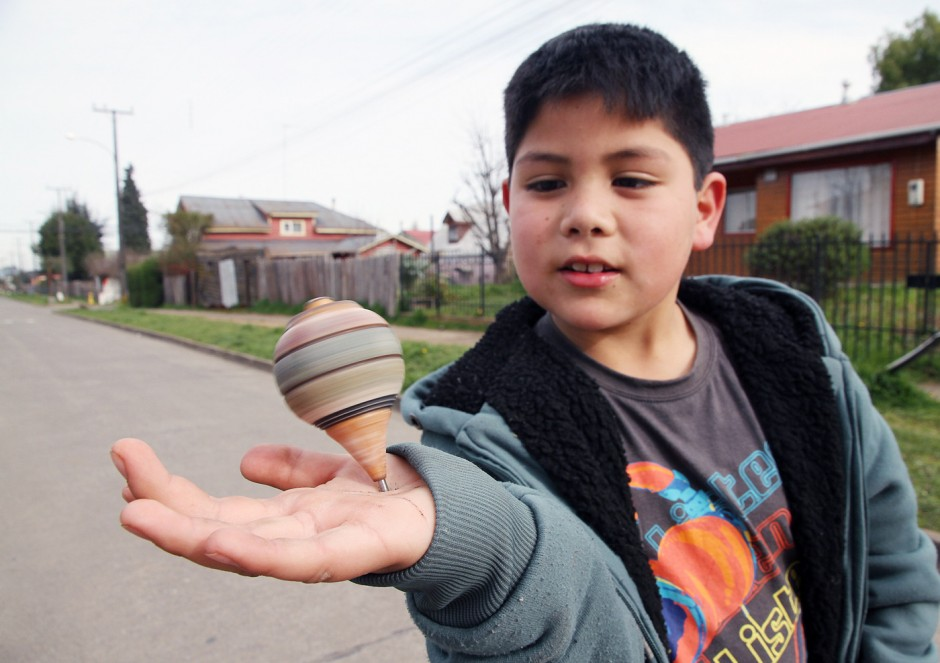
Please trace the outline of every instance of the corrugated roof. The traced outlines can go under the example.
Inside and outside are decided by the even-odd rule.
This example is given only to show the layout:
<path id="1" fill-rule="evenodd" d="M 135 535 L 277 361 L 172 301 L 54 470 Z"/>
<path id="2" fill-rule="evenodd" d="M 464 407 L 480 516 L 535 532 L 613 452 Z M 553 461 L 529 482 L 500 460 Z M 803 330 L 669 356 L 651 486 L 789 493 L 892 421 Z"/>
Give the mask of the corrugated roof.
<path id="1" fill-rule="evenodd" d="M 715 147 L 716 163 L 721 164 L 763 156 L 911 134 L 940 129 L 940 82 L 872 95 L 852 102 L 728 125 L 716 128 Z"/>
<path id="2" fill-rule="evenodd" d="M 267 220 L 249 200 L 241 199 L 188 196 L 180 196 L 180 205 L 187 211 L 213 215 L 215 221 L 214 225 L 226 227 L 254 229 L 261 228 L 267 228 Z"/>
<path id="3" fill-rule="evenodd" d="M 280 214 L 289 215 L 309 215 L 317 219 L 316 224 L 321 227 L 348 230 L 364 230 L 378 233 L 378 228 L 363 220 L 346 215 L 313 202 L 299 201 L 258 200 L 254 199 L 209 197 L 185 195 L 180 197 L 180 203 L 185 210 L 203 213 L 212 214 L 215 220 L 215 226 L 227 228 L 264 229 L 268 228 L 267 217 L 276 217 Z"/>
<path id="4" fill-rule="evenodd" d="M 338 240 L 306 240 L 294 239 L 290 241 L 263 239 L 216 237 L 206 237 L 203 247 L 211 251 L 220 251 L 230 249 L 264 249 L 269 256 L 291 256 L 321 254 L 353 254 L 373 240 L 370 236 L 351 237 Z"/>
<path id="5" fill-rule="evenodd" d="M 378 232 L 377 228 L 364 220 L 346 215 L 313 202 L 297 201 L 253 200 L 254 205 L 264 214 L 275 218 L 279 214 L 309 214 L 316 217 L 318 227 L 367 230 Z"/>

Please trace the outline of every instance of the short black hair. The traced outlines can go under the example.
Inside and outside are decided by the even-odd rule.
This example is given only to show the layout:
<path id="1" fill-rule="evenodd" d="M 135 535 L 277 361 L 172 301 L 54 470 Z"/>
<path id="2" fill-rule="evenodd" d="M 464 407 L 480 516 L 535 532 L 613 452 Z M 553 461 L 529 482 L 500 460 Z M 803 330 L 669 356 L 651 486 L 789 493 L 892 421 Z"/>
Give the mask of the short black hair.
<path id="1" fill-rule="evenodd" d="M 699 70 L 687 54 L 661 35 L 647 28 L 623 24 L 592 24 L 570 30 L 546 42 L 519 66 L 504 92 L 506 162 L 511 170 L 518 148 L 527 130 L 544 103 L 586 94 L 597 94 L 603 98 L 606 106 L 611 112 L 622 112 L 633 121 L 660 120 L 670 135 L 684 147 L 692 163 L 697 188 L 712 167 L 714 156 L 714 134 L 703 79 Z"/>

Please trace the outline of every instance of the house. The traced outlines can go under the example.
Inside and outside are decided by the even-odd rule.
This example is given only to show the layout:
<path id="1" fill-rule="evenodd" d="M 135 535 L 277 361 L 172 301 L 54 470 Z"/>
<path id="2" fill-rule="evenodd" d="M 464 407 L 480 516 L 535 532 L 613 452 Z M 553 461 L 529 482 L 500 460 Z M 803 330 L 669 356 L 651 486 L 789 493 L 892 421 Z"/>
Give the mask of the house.
<path id="1" fill-rule="evenodd" d="M 405 236 L 421 245 L 426 252 L 431 250 L 434 234 L 433 230 L 421 230 L 416 227 L 411 228 L 413 229 L 403 230 L 401 235 Z"/>
<path id="2" fill-rule="evenodd" d="M 431 250 L 435 253 L 455 254 L 459 253 L 468 254 L 479 254 L 481 250 L 480 240 L 473 231 L 473 222 L 465 217 L 460 211 L 452 210 L 446 213 L 440 228 L 434 232 L 431 242 Z"/>
<path id="3" fill-rule="evenodd" d="M 363 220 L 346 215 L 313 202 L 244 199 L 184 195 L 179 198 L 179 210 L 213 215 L 213 224 L 203 235 L 201 249 L 208 253 L 259 252 L 268 258 L 325 255 L 340 257 L 372 255 L 393 251 L 408 253 L 421 252 L 421 247 L 408 238 L 390 234 Z"/>
<path id="4" fill-rule="evenodd" d="M 397 235 L 381 232 L 370 242 L 358 247 L 357 256 L 368 257 L 393 253 L 399 253 L 413 255 L 425 254 L 428 250 L 426 246 L 412 237 L 406 232 Z"/>
<path id="5" fill-rule="evenodd" d="M 896 236 L 940 236 L 940 149 L 940 82 L 874 95 L 846 103 L 723 126 L 716 129 L 715 169 L 725 175 L 730 186 L 726 209 L 716 237 L 716 247 L 733 243 L 750 243 L 773 224 L 783 220 L 833 215 L 846 218 L 858 225 L 866 239 L 872 240 L 882 250 L 890 252 Z"/>

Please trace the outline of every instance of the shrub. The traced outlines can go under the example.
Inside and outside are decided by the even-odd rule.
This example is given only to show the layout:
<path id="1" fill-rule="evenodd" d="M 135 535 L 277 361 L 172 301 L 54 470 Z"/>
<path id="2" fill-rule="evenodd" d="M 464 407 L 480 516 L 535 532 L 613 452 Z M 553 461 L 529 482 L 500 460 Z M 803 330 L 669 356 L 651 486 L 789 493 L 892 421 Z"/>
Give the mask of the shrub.
<path id="1" fill-rule="evenodd" d="M 833 293 L 839 284 L 843 283 L 864 272 L 869 268 L 871 260 L 869 248 L 862 242 L 860 229 L 851 222 L 837 217 L 828 216 L 798 221 L 784 220 L 773 225 L 755 244 L 747 254 L 747 263 L 753 275 L 782 281 L 795 287 L 819 300 Z"/>
<path id="2" fill-rule="evenodd" d="M 132 307 L 141 308 L 152 308 L 159 307 L 163 302 L 163 293 L 162 272 L 157 258 L 152 257 L 127 268 L 128 296 L 128 302 Z"/>

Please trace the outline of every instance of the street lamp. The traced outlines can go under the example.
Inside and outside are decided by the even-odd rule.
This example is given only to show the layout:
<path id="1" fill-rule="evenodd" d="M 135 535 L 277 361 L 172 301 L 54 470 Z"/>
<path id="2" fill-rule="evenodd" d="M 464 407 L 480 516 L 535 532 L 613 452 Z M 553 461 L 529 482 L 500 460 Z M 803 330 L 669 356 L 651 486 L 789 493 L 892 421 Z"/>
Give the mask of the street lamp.
<path id="1" fill-rule="evenodd" d="M 110 113 L 112 121 L 112 130 L 114 174 L 118 237 L 118 268 L 123 297 L 128 296 L 124 231 L 121 215 L 118 150 L 117 145 L 117 114 L 123 114 L 128 115 L 132 114 L 133 110 L 120 110 L 112 108 L 93 106 L 93 111 Z"/>
<path id="2" fill-rule="evenodd" d="M 120 219 L 120 195 L 118 190 L 116 229 L 116 236 L 118 240 L 118 260 L 119 280 L 122 285 L 122 294 L 125 292 L 124 287 L 124 269 L 122 233 Z M 117 159 L 114 152 L 103 144 L 96 140 L 81 136 L 77 136 L 74 132 L 65 133 L 65 138 L 70 141 L 84 142 L 92 145 L 103 151 L 110 157 L 114 159 L 116 168 Z M 96 284 L 96 296 L 98 293 L 98 287 Z"/>

